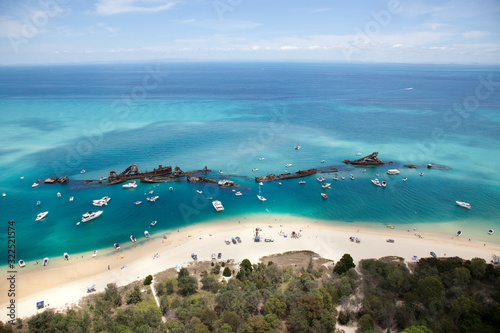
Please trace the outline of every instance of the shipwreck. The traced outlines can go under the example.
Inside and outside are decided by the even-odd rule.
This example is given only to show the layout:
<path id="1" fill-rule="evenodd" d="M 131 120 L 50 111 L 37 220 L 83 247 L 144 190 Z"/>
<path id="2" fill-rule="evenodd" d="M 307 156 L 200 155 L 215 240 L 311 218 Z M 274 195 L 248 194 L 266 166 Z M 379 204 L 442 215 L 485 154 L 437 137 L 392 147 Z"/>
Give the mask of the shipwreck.
<path id="1" fill-rule="evenodd" d="M 347 159 L 343 161 L 343 163 L 355 165 L 382 165 L 386 163 L 382 161 L 377 158 L 378 152 L 373 153 L 357 160 L 352 161 Z"/>
<path id="2" fill-rule="evenodd" d="M 296 174 L 287 173 L 283 173 L 276 176 L 275 174 L 271 174 L 266 176 L 260 177 L 255 177 L 255 181 L 257 182 L 264 181 L 271 181 L 289 179 L 305 177 L 311 175 L 315 174 L 317 173 L 317 169 L 311 169 L 307 170 L 300 170 L 295 173 Z"/>

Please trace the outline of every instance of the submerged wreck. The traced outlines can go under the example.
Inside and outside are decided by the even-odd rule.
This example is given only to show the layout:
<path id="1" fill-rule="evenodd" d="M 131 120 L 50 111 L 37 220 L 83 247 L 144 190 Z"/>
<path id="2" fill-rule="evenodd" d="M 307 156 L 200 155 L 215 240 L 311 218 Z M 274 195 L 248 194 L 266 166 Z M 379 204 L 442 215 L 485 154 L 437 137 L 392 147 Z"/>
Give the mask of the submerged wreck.
<path id="1" fill-rule="evenodd" d="M 275 174 L 271 174 L 266 176 L 260 177 L 255 177 L 255 181 L 257 182 L 264 181 L 271 181 L 289 179 L 304 177 L 317 173 L 317 169 L 311 169 L 307 170 L 300 170 L 295 173 L 296 174 L 287 173 L 283 173 L 276 176 Z"/>
<path id="2" fill-rule="evenodd" d="M 382 165 L 386 163 L 382 161 L 377 158 L 378 152 L 373 153 L 357 160 L 352 161 L 347 159 L 343 161 L 343 163 L 355 165 Z"/>
<path id="3" fill-rule="evenodd" d="M 138 168 L 136 164 L 133 164 L 121 173 L 117 174 L 113 169 L 110 173 L 108 180 L 110 184 L 116 184 L 124 182 L 131 179 L 138 179 L 146 178 L 144 179 L 160 176 L 164 176 L 172 173 L 172 166 L 165 166 L 159 165 L 158 169 L 153 169 L 153 171 L 141 173 Z"/>

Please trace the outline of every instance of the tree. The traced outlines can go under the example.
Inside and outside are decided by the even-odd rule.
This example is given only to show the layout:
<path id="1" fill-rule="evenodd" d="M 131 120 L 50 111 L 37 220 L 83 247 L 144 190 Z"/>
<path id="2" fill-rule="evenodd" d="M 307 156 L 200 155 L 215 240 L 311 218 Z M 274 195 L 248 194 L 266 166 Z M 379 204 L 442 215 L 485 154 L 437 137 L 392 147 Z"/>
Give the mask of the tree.
<path id="1" fill-rule="evenodd" d="M 339 275 L 341 275 L 348 271 L 351 268 L 355 268 L 355 263 L 354 265 L 353 258 L 348 254 L 344 254 L 341 259 L 337 263 L 334 268 L 334 273 L 336 273 Z"/>
<path id="2" fill-rule="evenodd" d="M 183 267 L 179 270 L 177 280 L 179 280 L 183 277 L 188 277 L 190 275 L 188 269 Z"/>
<path id="3" fill-rule="evenodd" d="M 230 269 L 228 268 L 230 267 L 225 267 L 224 271 L 223 272 L 223 276 L 226 277 L 230 277 L 232 274 Z"/>
<path id="4" fill-rule="evenodd" d="M 150 285 L 152 283 L 153 277 L 152 275 L 148 275 L 145 279 L 143 284 L 146 285 Z"/>
<path id="5" fill-rule="evenodd" d="M 313 260 L 311 255 L 306 271 L 311 274 L 313 271 Z"/>
<path id="6" fill-rule="evenodd" d="M 271 296 L 267 301 L 264 306 L 264 312 L 267 314 L 274 314 L 279 318 L 284 318 L 287 308 L 286 303 L 281 300 L 281 297 L 275 296 Z"/>
<path id="7" fill-rule="evenodd" d="M 162 295 L 159 300 L 160 304 L 160 309 L 163 315 L 166 314 L 169 309 L 169 303 L 167 295 Z"/>
<path id="8" fill-rule="evenodd" d="M 117 307 L 121 306 L 122 302 L 122 300 L 121 296 L 118 291 L 118 289 L 116 283 L 111 283 L 107 285 L 105 289 L 104 300 L 111 302 L 113 306 Z"/>
<path id="9" fill-rule="evenodd" d="M 369 332 L 374 330 L 374 321 L 372 317 L 368 314 L 365 314 L 359 319 L 358 324 L 358 329 L 355 331 L 360 333 L 365 332 Z"/>
<path id="10" fill-rule="evenodd" d="M 308 320 L 310 326 L 312 325 L 312 321 L 321 318 L 323 313 L 324 305 L 322 297 L 318 295 L 306 294 L 300 298 L 299 302 L 299 306 L 306 310 L 306 316 Z"/>
<path id="11" fill-rule="evenodd" d="M 471 275 L 476 279 L 483 277 L 486 272 L 487 265 L 484 259 L 480 258 L 473 258 L 470 263 L 469 267 L 471 272 Z"/>
<path id="12" fill-rule="evenodd" d="M 129 293 L 127 294 L 126 303 L 129 304 L 136 304 L 142 301 L 142 294 L 138 285 L 135 285 L 133 290 Z"/>
<path id="13" fill-rule="evenodd" d="M 201 312 L 200 318 L 203 324 L 205 324 L 209 329 L 210 330 L 214 330 L 214 324 L 218 317 L 217 313 L 215 311 L 208 308 L 205 308 L 202 313 Z"/>
<path id="14" fill-rule="evenodd" d="M 173 280 L 170 279 L 165 282 L 165 291 L 167 295 L 172 295 L 174 292 L 174 280 Z"/>
<path id="15" fill-rule="evenodd" d="M 219 284 L 216 278 L 213 274 L 208 274 L 210 275 L 205 275 L 201 280 L 202 285 L 202 289 L 205 290 L 210 291 L 216 294 L 219 288 Z"/>
<path id="16" fill-rule="evenodd" d="M 193 294 L 197 292 L 198 284 L 196 278 L 189 276 L 184 276 L 179 279 L 178 283 L 179 293 L 184 296 L 188 296 Z"/>
<path id="17" fill-rule="evenodd" d="M 253 316 L 255 317 L 250 317 L 247 321 L 242 331 L 244 333 L 265 333 L 272 332 L 274 331 L 266 321 L 263 316 Z"/>
<path id="18" fill-rule="evenodd" d="M 412 326 L 408 328 L 401 332 L 402 333 L 433 333 L 430 329 L 425 326 L 419 325 L 421 326 Z"/>

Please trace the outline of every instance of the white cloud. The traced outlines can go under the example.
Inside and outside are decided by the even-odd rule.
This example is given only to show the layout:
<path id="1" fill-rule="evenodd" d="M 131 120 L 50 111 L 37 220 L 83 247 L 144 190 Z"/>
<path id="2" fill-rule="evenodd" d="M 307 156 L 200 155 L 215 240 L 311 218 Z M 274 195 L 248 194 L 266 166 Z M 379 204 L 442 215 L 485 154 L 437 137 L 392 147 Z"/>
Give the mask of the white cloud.
<path id="1" fill-rule="evenodd" d="M 256 45 L 254 45 L 251 49 L 255 51 L 259 50 L 262 48 L 260 46 Z"/>
<path id="2" fill-rule="evenodd" d="M 209 29 L 219 31 L 230 31 L 239 30 L 252 29 L 260 26 L 260 24 L 256 22 L 251 21 L 237 20 L 211 20 L 213 21 L 207 20 L 197 20 L 193 18 L 190 19 L 177 21 L 177 23 L 187 25 Z"/>
<path id="3" fill-rule="evenodd" d="M 293 46 L 285 45 L 287 46 L 282 46 L 278 49 L 287 51 L 290 50 L 297 50 L 300 48 L 297 46 Z"/>
<path id="4" fill-rule="evenodd" d="M 430 29 L 434 31 L 442 27 L 446 26 L 448 25 L 444 23 L 432 22 L 422 23 L 422 27 Z"/>
<path id="5" fill-rule="evenodd" d="M 140 13 L 153 13 L 162 11 L 170 9 L 175 5 L 175 2 L 168 0 L 98 0 L 98 2 L 95 6 L 96 12 L 97 14 L 106 15 L 110 15 L 133 12 Z"/>
<path id="6" fill-rule="evenodd" d="M 471 31 L 462 33 L 463 38 L 468 39 L 476 39 L 491 35 L 492 34 L 488 32 L 475 30 L 476 31 Z"/>

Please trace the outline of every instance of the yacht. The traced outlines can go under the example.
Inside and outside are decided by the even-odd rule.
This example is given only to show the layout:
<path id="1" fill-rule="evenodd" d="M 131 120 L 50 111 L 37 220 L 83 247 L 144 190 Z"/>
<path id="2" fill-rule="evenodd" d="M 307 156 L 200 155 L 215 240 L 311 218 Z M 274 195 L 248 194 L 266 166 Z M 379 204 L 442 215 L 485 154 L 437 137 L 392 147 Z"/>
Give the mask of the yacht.
<path id="1" fill-rule="evenodd" d="M 399 170 L 395 169 L 391 169 L 387 171 L 387 174 L 392 175 L 396 175 L 400 173 Z"/>
<path id="2" fill-rule="evenodd" d="M 42 262 L 43 266 L 47 266 L 49 261 L 49 258 L 47 257 L 43 259 L 43 264 Z"/>
<path id="3" fill-rule="evenodd" d="M 284 165 L 287 167 L 287 168 L 292 166 L 292 164 L 289 163 L 289 164 Z"/>
<path id="4" fill-rule="evenodd" d="M 200 190 L 195 191 L 200 194 L 204 193 Z"/>
<path id="5" fill-rule="evenodd" d="M 259 168 L 253 168 L 252 171 L 254 171 L 254 172 L 259 170 L 257 169 Z"/>
<path id="6" fill-rule="evenodd" d="M 133 203 L 136 205 L 139 205 L 143 202 L 141 201 L 137 201 Z"/>
<path id="7" fill-rule="evenodd" d="M 136 240 L 135 236 L 131 235 L 130 234 L 130 239 L 134 244 L 136 241 Z"/>
<path id="8" fill-rule="evenodd" d="M 153 220 L 150 224 L 151 227 L 155 226 L 157 223 L 156 219 L 154 222 Z"/>
<path id="9" fill-rule="evenodd" d="M 47 211 L 45 212 L 39 213 L 36 218 L 35 221 L 39 221 L 46 217 L 49 212 Z"/>
<path id="10" fill-rule="evenodd" d="M 90 211 L 82 215 L 82 222 L 87 222 L 100 216 L 103 212 L 104 211 L 100 211 L 94 212 Z"/>
<path id="11" fill-rule="evenodd" d="M 372 179 L 371 181 L 374 185 L 378 186 L 382 186 L 381 185 L 380 181 L 376 178 L 377 179 Z"/>
<path id="12" fill-rule="evenodd" d="M 243 194 L 239 191 L 235 193 L 236 196 L 240 196 Z"/>
<path id="13" fill-rule="evenodd" d="M 327 183 L 325 182 L 322 186 L 322 188 L 330 188 L 331 187 L 331 183 Z"/>
<path id="14" fill-rule="evenodd" d="M 298 184 L 304 184 L 307 182 L 303 180 L 302 180 L 298 182 L 300 183 Z"/>
<path id="15" fill-rule="evenodd" d="M 119 250 L 120 248 L 119 244 L 118 243 L 114 243 L 114 245 L 113 245 L 116 250 Z"/>
<path id="16" fill-rule="evenodd" d="M 456 204 L 462 207 L 469 209 L 471 209 L 471 205 L 469 203 L 457 201 L 456 200 Z"/>
<path id="17" fill-rule="evenodd" d="M 63 256 L 63 257 L 65 260 L 69 260 L 70 258 L 69 254 L 68 253 L 64 253 Z"/>
<path id="18" fill-rule="evenodd" d="M 222 201 L 215 200 L 213 201 L 212 202 L 213 206 L 217 212 L 225 210 L 224 209 L 224 208 L 221 202 Z"/>
<path id="19" fill-rule="evenodd" d="M 137 186 L 136 182 L 134 181 L 131 182 L 123 185 L 121 186 L 124 188 L 136 188 Z"/>
<path id="20" fill-rule="evenodd" d="M 325 193 L 321 193 L 321 196 L 325 199 L 329 198 L 328 197 Z"/>
<path id="21" fill-rule="evenodd" d="M 387 185 L 387 183 L 384 179 L 381 184 L 383 186 L 381 187 L 386 187 Z"/>
<path id="22" fill-rule="evenodd" d="M 18 263 L 21 268 L 24 267 L 25 267 L 26 264 L 25 264 L 24 260 L 19 260 Z"/>
<path id="23" fill-rule="evenodd" d="M 323 177 L 319 177 L 318 179 L 317 177 L 318 182 L 323 182 L 327 179 Z"/>
<path id="24" fill-rule="evenodd" d="M 144 235 L 147 239 L 148 237 L 149 239 L 150 235 L 148 231 L 144 231 Z"/>
<path id="25" fill-rule="evenodd" d="M 39 183 L 36 183 L 36 182 L 32 184 L 33 189 L 34 188 L 39 186 Z"/>

